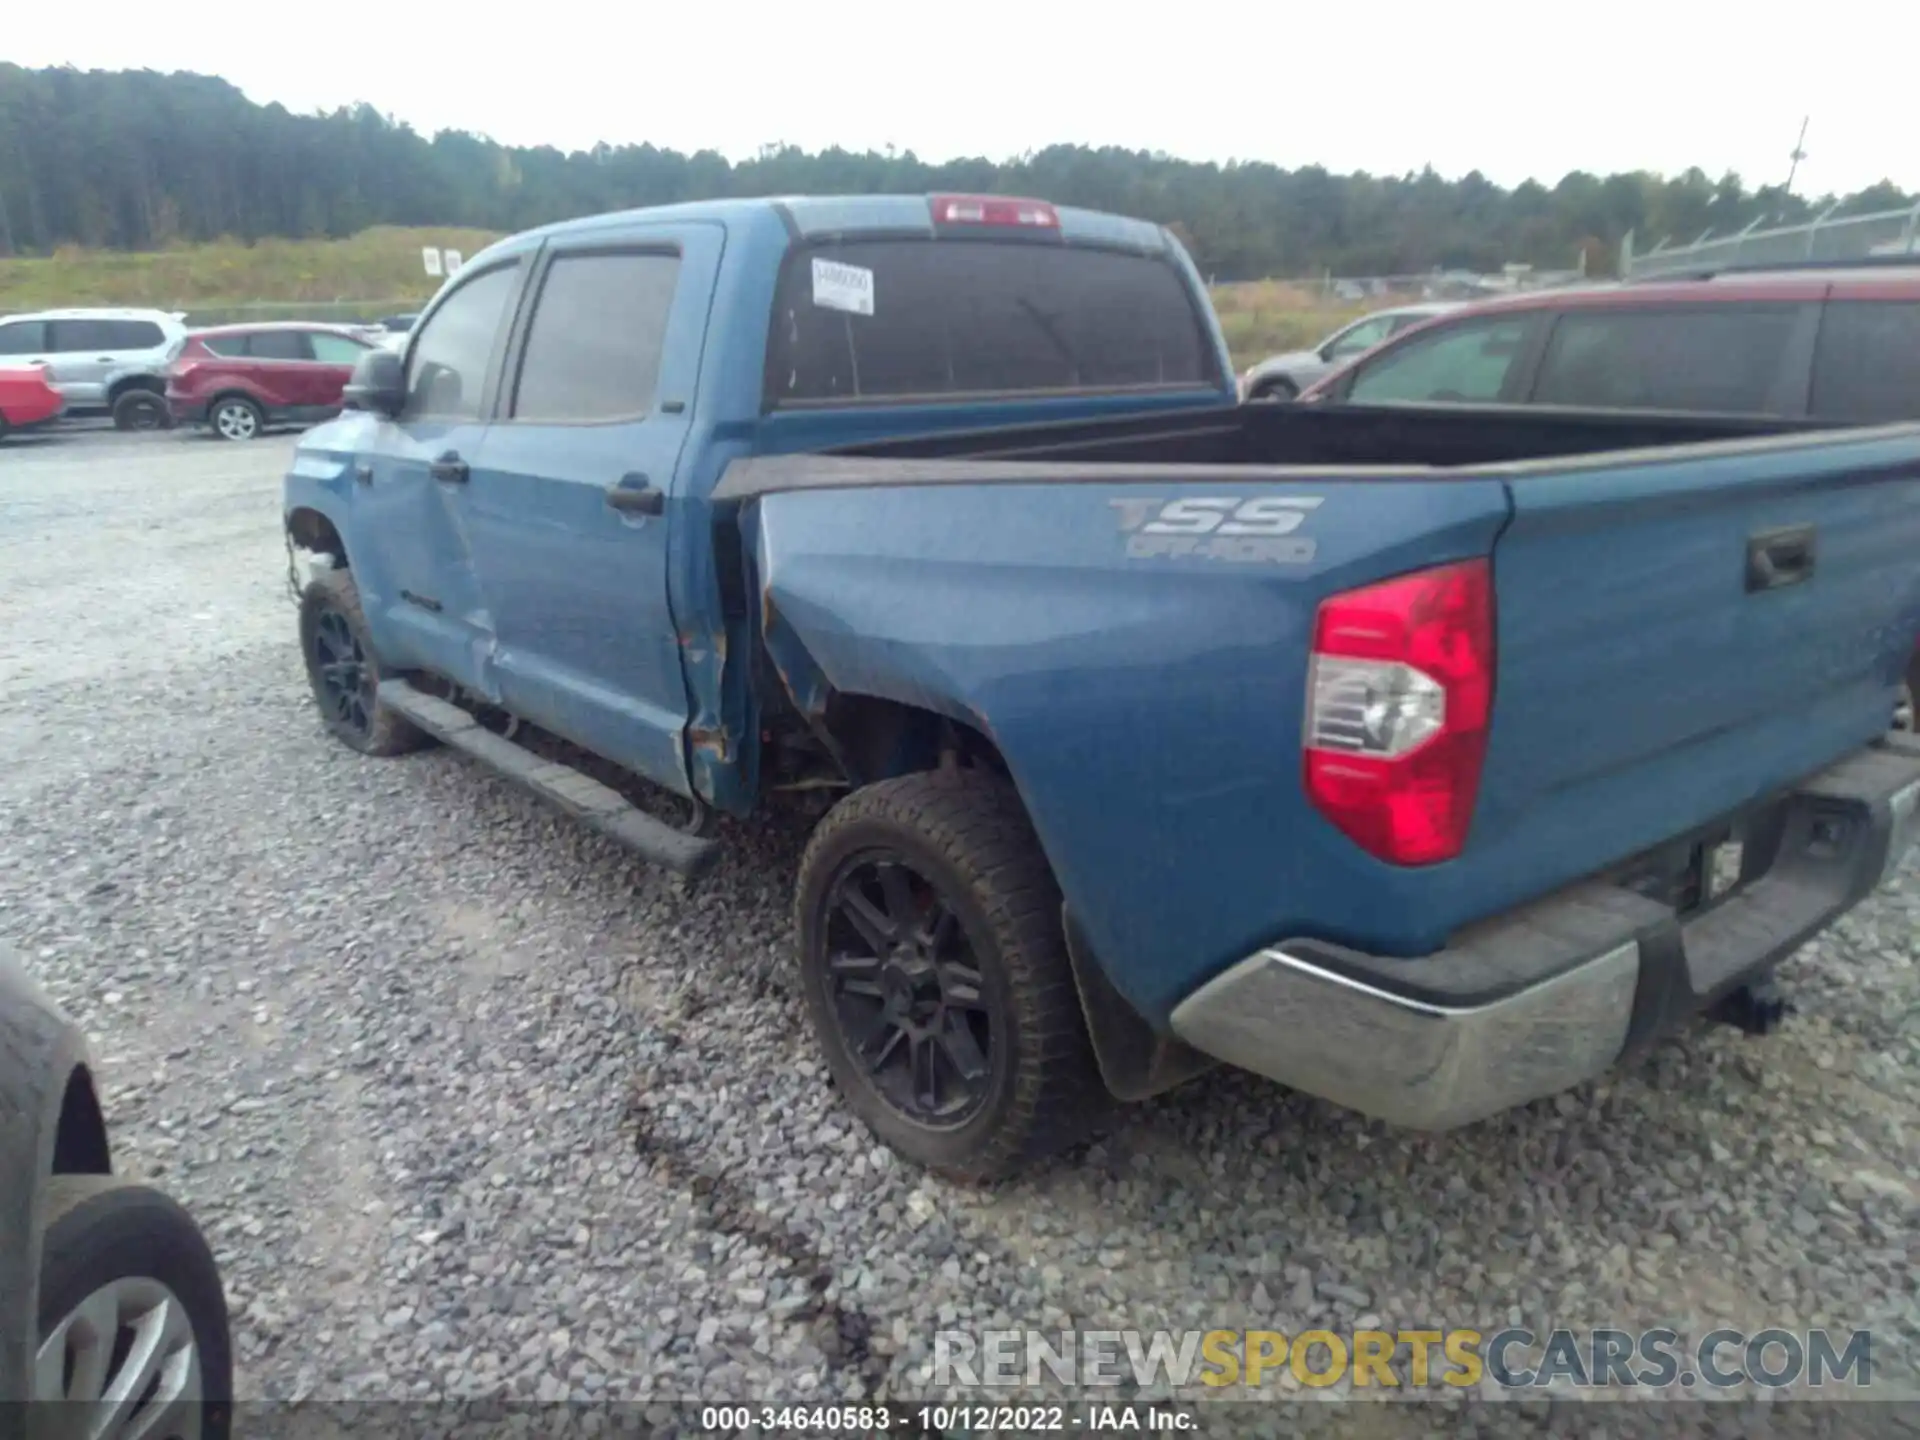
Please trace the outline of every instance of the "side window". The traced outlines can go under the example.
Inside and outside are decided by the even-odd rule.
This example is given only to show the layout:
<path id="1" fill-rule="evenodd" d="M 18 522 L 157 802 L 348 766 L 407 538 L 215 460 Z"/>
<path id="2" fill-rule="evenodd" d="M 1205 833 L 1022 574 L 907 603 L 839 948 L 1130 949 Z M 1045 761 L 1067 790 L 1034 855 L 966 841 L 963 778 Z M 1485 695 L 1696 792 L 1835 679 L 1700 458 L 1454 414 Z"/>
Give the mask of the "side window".
<path id="1" fill-rule="evenodd" d="M 115 334 L 112 322 L 87 319 L 57 320 L 50 323 L 50 349 L 57 353 L 68 354 L 89 351 L 100 353 L 111 351 L 114 347 Z"/>
<path id="2" fill-rule="evenodd" d="M 676 254 L 618 253 L 556 256 L 546 273 L 528 331 L 512 415 L 515 420 L 559 422 L 607 421 L 645 415 L 652 407 L 680 262 Z"/>
<path id="3" fill-rule="evenodd" d="M 21 356 L 41 354 L 47 350 L 46 323 L 39 321 L 18 321 L 0 325 L 0 355 Z"/>
<path id="4" fill-rule="evenodd" d="M 249 337 L 245 334 L 231 334 L 218 336 L 201 337 L 202 346 L 215 355 L 224 358 L 242 358 L 248 353 L 247 344 Z"/>
<path id="5" fill-rule="evenodd" d="M 1333 361 L 1355 356 L 1376 345 L 1386 338 L 1393 328 L 1393 317 L 1380 316 L 1365 320 L 1342 332 L 1324 348 L 1322 359 Z"/>
<path id="6" fill-rule="evenodd" d="M 415 337 L 409 362 L 408 397 L 402 413 L 403 420 L 424 417 L 456 419 L 478 417 L 490 359 L 503 323 L 517 267 L 508 263 L 475 276 L 450 293 Z"/>
<path id="7" fill-rule="evenodd" d="M 313 358 L 324 364 L 352 366 L 371 348 L 345 336 L 324 332 L 308 332 L 307 337 L 313 353 Z"/>
<path id="8" fill-rule="evenodd" d="M 165 342 L 164 334 L 158 325 L 150 321 L 104 321 L 109 337 L 109 343 L 105 348 L 112 350 L 149 350 L 161 347 Z"/>
<path id="9" fill-rule="evenodd" d="M 1865 423 L 1881 423 L 1920 419 L 1920 302 L 1828 301 L 1816 345 L 1811 400 L 1811 412 L 1818 417 Z"/>
<path id="10" fill-rule="evenodd" d="M 1416 338 L 1364 365 L 1355 376 L 1345 398 L 1356 403 L 1397 402 L 1491 403 L 1499 400 L 1531 327 L 1532 317 L 1525 315 L 1469 321 Z"/>
<path id="11" fill-rule="evenodd" d="M 247 338 L 247 352 L 252 358 L 283 361 L 305 361 L 312 358 L 303 332 L 289 330 L 259 330 L 251 333 Z"/>
<path id="12" fill-rule="evenodd" d="M 1798 305 L 1722 303 L 1685 309 L 1569 311 L 1560 316 L 1544 353 L 1532 400 L 1535 404 L 1632 409 L 1665 409 L 1762 414 L 1774 408 L 1775 390 L 1799 313 Z"/>

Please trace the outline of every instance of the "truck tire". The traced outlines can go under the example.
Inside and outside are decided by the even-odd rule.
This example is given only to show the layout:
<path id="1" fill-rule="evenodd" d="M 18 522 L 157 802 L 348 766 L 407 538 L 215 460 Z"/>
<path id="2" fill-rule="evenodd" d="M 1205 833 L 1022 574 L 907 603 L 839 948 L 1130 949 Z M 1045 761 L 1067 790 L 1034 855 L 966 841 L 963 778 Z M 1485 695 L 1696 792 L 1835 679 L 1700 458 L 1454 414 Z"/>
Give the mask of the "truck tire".
<path id="1" fill-rule="evenodd" d="M 147 431 L 169 428 L 170 417 L 164 398 L 153 390 L 138 386 L 122 392 L 112 403 L 111 414 L 115 427 L 122 431 Z"/>
<path id="2" fill-rule="evenodd" d="M 95 1434 L 105 1437 L 139 1433 L 223 1440 L 231 1423 L 232 1365 L 229 1319 L 219 1269 L 199 1228 L 188 1213 L 161 1191 L 107 1176 L 56 1175 L 50 1179 L 41 1261 L 34 1400 L 99 1399 L 121 1385 L 152 1392 L 144 1403 Z M 130 1331 L 158 1328 L 157 1346 L 124 1343 Z"/>
<path id="3" fill-rule="evenodd" d="M 301 649 L 317 706 L 328 731 L 351 749 L 369 756 L 396 756 L 426 747 L 431 737 L 375 697 L 380 673 L 351 570 L 337 569 L 315 576 L 302 593 L 299 624 Z"/>
<path id="4" fill-rule="evenodd" d="M 957 1180 L 993 1181 L 1084 1137 L 1107 1105 L 1066 952 L 1059 889 L 1012 785 L 988 772 L 955 770 L 910 775 L 870 785 L 842 799 L 819 824 L 801 860 L 796 897 L 796 925 L 804 1002 L 837 1087 L 871 1132 L 902 1156 Z"/>

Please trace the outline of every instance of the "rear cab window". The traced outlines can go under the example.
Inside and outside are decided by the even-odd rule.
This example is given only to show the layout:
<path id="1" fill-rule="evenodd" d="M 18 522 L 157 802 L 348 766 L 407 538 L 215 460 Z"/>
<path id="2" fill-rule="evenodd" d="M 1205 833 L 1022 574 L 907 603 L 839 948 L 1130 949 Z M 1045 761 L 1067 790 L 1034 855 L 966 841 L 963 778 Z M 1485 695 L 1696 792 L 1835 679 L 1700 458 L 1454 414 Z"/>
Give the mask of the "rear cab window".
<path id="1" fill-rule="evenodd" d="M 1706 305 L 1650 309 L 1617 307 L 1567 310 L 1558 317 L 1544 350 L 1531 399 L 1535 404 L 1577 407 L 1684 410 L 1729 413 L 1790 413 L 1797 408 L 1787 367 L 1804 306 L 1798 303 L 1729 301 Z"/>
<path id="2" fill-rule="evenodd" d="M 780 280 L 769 341 L 765 396 L 767 409 L 973 396 L 1221 387 L 1209 334 L 1183 275 L 1167 257 L 1081 245 L 944 236 L 862 239 L 801 246 L 789 255 Z"/>
<path id="3" fill-rule="evenodd" d="M 1920 420 L 1920 300 L 1832 300 L 1826 305 L 1816 343 L 1810 399 L 1811 412 L 1819 418 L 1866 424 Z"/>

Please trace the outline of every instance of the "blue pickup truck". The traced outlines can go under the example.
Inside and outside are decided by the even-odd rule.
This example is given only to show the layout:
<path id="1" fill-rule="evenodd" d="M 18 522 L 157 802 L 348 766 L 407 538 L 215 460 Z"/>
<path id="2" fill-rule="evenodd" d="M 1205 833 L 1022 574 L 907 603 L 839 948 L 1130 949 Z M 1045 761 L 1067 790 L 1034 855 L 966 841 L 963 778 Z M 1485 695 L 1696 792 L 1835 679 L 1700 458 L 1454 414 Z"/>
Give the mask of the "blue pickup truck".
<path id="1" fill-rule="evenodd" d="M 442 740 L 657 863 L 695 877 L 716 854 L 707 820 L 828 796 L 796 877 L 797 977 L 831 1071 L 849 1106 L 901 1154 L 955 1176 L 993 1178 L 1082 1135 L 1112 1100 L 1150 1096 L 1222 1060 L 1398 1124 L 1443 1129 L 1581 1083 L 1705 1010 L 1764 1023 L 1772 967 L 1875 888 L 1914 831 L 1920 743 L 1885 730 L 1920 617 L 1920 426 L 1838 431 L 1755 419 L 1461 407 L 1242 407 L 1206 292 L 1180 245 L 1161 227 L 1017 199 L 942 196 L 723 202 L 602 216 L 515 236 L 475 257 L 426 310 L 403 351 L 365 357 L 341 419 L 307 434 L 285 483 L 285 517 L 305 661 L 326 727 L 356 751 L 385 756 Z"/>

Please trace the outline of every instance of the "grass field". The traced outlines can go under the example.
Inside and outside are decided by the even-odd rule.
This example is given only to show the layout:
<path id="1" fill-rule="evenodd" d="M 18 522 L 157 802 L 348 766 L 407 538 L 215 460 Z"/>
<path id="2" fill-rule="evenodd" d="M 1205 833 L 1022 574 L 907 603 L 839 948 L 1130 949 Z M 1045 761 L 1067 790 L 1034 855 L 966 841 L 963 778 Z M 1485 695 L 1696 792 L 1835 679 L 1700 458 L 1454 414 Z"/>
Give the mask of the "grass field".
<path id="1" fill-rule="evenodd" d="M 439 282 L 423 273 L 422 247 L 453 248 L 470 257 L 496 236 L 479 230 L 378 227 L 338 241 L 262 240 L 250 245 L 235 240 L 135 254 L 66 248 L 49 257 L 0 259 L 0 315 L 57 306 L 122 304 L 179 309 L 201 324 L 256 318 L 357 319 L 419 305 L 432 295 Z M 1327 301 L 1311 290 L 1277 280 L 1214 287 L 1214 302 L 1237 367 L 1271 353 L 1308 346 L 1367 307 Z"/>

